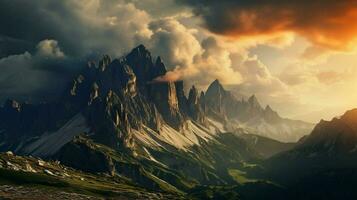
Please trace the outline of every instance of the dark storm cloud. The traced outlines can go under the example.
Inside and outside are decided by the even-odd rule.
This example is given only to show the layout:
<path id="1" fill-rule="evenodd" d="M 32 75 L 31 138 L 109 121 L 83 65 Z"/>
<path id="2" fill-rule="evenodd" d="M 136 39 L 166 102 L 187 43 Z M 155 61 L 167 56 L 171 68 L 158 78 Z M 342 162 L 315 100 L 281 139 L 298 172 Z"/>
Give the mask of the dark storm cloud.
<path id="1" fill-rule="evenodd" d="M 94 0 L 63 0 L 59 1 L 51 0 L 1 0 L 0 6 L 0 102 L 9 97 L 26 100 L 33 99 L 40 99 L 48 93 L 50 98 L 67 86 L 69 80 L 83 67 L 88 58 L 97 58 L 103 54 L 118 56 L 129 50 L 149 37 L 150 31 L 147 26 L 150 16 L 138 9 L 132 4 L 117 0 L 108 0 L 104 1 Z"/>
<path id="2" fill-rule="evenodd" d="M 32 101 L 49 100 L 55 98 L 64 88 L 72 77 L 72 74 L 76 72 L 82 67 L 74 57 L 80 54 L 82 43 L 78 39 L 82 32 L 75 25 L 79 20 L 78 16 L 72 11 L 64 1 L 48 1 L 5 0 L 0 2 L 0 57 L 0 103 L 9 98 L 13 98 L 24 101 Z M 45 46 L 44 44 L 52 44 L 52 46 Z M 60 41 L 61 45 L 59 46 L 57 41 Z M 70 26 L 74 28 L 69 30 Z M 63 51 L 68 55 L 66 57 Z M 51 39 L 56 38 L 56 40 Z"/>
<path id="3" fill-rule="evenodd" d="M 49 57 L 36 53 L 33 55 L 28 52 L 22 53 L 24 54 L 13 55 L 0 59 L 0 103 L 9 98 L 11 98 L 23 101 L 30 101 L 35 102 L 52 100 L 61 94 L 73 77 L 73 73 L 78 73 L 86 64 L 74 59 L 54 57 Z"/>
<path id="4" fill-rule="evenodd" d="M 9 98 L 11 98 L 23 101 L 29 101 L 33 102 L 53 100 L 56 97 L 66 88 L 74 73 L 78 72 L 86 65 L 77 59 L 66 57 L 58 45 L 57 41 L 53 40 L 43 40 L 34 48 L 33 53 L 27 52 L 20 54 L 11 55 L 0 59 L 0 103 Z"/>
<path id="5" fill-rule="evenodd" d="M 30 47 L 29 50 L 33 50 L 36 44 L 42 40 L 56 38 L 63 46 L 64 51 L 73 54 L 79 53 L 81 45 L 79 38 L 81 34 L 81 30 L 77 28 L 78 18 L 72 10 L 67 8 L 65 1 L 51 1 L 47 0 L 41 1 L 9 0 L 0 1 L 0 23 L 1 25 L 0 34 L 2 38 L 7 38 L 7 40 L 2 40 L 5 44 L 8 43 L 13 44 L 13 41 L 18 41 L 26 46 Z M 3 54 L 8 55 L 16 53 L 23 53 L 24 46 L 18 45 L 17 52 L 13 45 L 8 45 L 0 47 Z"/>
<path id="6" fill-rule="evenodd" d="M 0 58 L 19 53 L 19 52 L 32 51 L 34 47 L 33 46 L 32 42 L 28 42 L 23 40 L 20 40 L 0 35 Z"/>
<path id="7" fill-rule="evenodd" d="M 57 41 L 61 46 L 63 51 L 70 56 L 81 56 L 93 53 L 106 53 L 118 55 L 134 46 L 141 41 L 144 27 L 143 22 L 148 19 L 135 17 L 146 14 L 135 8 L 134 4 L 126 4 L 116 0 L 99 1 L 87 0 L 63 0 L 59 1 L 49 0 L 34 0 L 30 1 L 22 0 L 4 0 L 0 2 L 0 22 L 1 26 L 0 31 L 0 53 L 4 56 L 15 54 L 23 53 L 24 49 L 31 51 L 41 41 L 47 39 L 52 39 Z M 132 19 L 137 21 L 130 21 Z"/>
<path id="8" fill-rule="evenodd" d="M 234 37 L 251 36 L 262 34 L 272 34 L 285 31 L 291 31 L 299 34 L 305 37 L 317 45 L 338 49 L 344 49 L 353 46 L 352 42 L 356 41 L 357 29 L 357 1 L 323 0 L 289 0 L 291 1 L 283 0 L 219 0 L 176 0 L 179 2 L 192 6 L 196 14 L 204 19 L 205 26 L 211 31 L 215 33 Z"/>

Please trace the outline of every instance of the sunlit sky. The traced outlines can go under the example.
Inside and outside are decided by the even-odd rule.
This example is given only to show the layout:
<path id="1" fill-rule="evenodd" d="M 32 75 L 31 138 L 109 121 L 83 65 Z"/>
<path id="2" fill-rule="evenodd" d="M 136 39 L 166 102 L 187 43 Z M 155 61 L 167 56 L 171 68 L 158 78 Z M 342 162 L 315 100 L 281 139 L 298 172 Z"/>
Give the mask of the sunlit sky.
<path id="1" fill-rule="evenodd" d="M 356 71 L 357 67 L 357 55 L 355 51 L 337 52 L 327 52 L 311 60 L 301 58 L 306 48 L 310 47 L 311 43 L 298 35 L 292 44 L 286 47 L 279 49 L 262 45 L 251 50 L 251 53 L 257 55 L 260 59 L 269 69 L 272 74 L 278 77 L 288 85 L 288 89 L 294 99 L 289 103 L 283 97 L 282 102 L 272 99 L 262 98 L 262 100 L 267 100 L 263 103 L 268 103 L 279 110 L 283 115 L 294 118 L 307 120 L 315 122 L 321 118 L 328 119 L 343 114 L 345 110 L 356 107 L 357 101 L 357 75 Z"/>
<path id="2" fill-rule="evenodd" d="M 0 18 L 2 26 L 0 32 L 0 102 L 9 97 L 24 100 L 43 100 L 61 90 L 75 73 L 80 69 L 80 63 L 103 54 L 119 57 L 138 45 L 143 44 L 156 56 L 160 55 L 170 71 L 162 80 L 173 80 L 184 79 L 188 88 L 193 84 L 204 91 L 212 80 L 218 79 L 235 93 L 247 95 L 256 94 L 263 105 L 269 104 L 284 117 L 316 122 L 322 118 L 329 119 L 357 106 L 357 47 L 357 1 L 316 0 L 269 0 L 265 1 L 253 0 L 219 0 L 65 0 L 61 1 L 43 0 L 26 1 L 25 0 L 0 1 Z"/>

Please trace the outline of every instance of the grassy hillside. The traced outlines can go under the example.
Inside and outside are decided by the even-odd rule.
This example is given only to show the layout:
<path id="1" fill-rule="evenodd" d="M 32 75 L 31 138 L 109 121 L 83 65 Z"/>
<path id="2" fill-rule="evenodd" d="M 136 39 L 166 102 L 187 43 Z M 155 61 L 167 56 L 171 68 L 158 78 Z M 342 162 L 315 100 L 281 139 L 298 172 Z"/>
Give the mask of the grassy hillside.
<path id="1" fill-rule="evenodd" d="M 110 197 L 114 198 L 123 196 L 128 199 L 145 199 L 149 198 L 154 199 L 165 199 L 167 198 L 178 199 L 182 198 L 180 194 L 168 193 L 149 190 L 143 188 L 135 184 L 129 180 L 119 176 L 110 176 L 107 174 L 97 174 L 85 173 L 81 171 L 72 169 L 62 165 L 57 162 L 46 162 L 35 158 L 15 156 L 9 153 L 7 154 L 2 153 L 0 156 L 0 185 L 19 185 L 36 189 L 43 189 L 47 191 L 55 190 L 56 191 L 62 191 L 74 193 L 78 193 L 96 197 Z"/>

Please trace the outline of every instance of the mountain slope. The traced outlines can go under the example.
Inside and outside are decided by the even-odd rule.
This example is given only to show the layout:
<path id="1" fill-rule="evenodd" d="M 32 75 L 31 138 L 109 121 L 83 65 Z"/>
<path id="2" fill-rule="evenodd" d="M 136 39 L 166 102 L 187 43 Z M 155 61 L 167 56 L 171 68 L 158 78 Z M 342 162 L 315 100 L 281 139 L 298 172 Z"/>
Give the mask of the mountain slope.
<path id="1" fill-rule="evenodd" d="M 335 118 L 330 121 L 322 121 L 316 125 L 311 134 L 301 139 L 297 145 L 292 149 L 272 157 L 264 164 L 267 172 L 266 176 L 280 183 L 296 189 L 299 195 L 305 194 L 320 196 L 320 198 L 326 194 L 327 190 L 331 194 L 326 196 L 327 199 L 340 199 L 345 194 L 347 199 L 352 199 L 357 196 L 356 191 L 349 186 L 354 184 L 355 177 L 357 179 L 357 154 L 356 150 L 357 142 L 357 108 L 347 112 L 339 118 Z M 311 191 L 310 187 L 316 187 L 317 191 Z M 295 173 L 290 173 L 292 171 Z"/>
<path id="2" fill-rule="evenodd" d="M 302 150 L 306 152 L 316 153 L 316 156 L 326 154 L 326 156 L 345 156 L 349 155 L 354 156 L 357 150 L 357 109 L 353 109 L 348 111 L 343 115 L 339 118 L 335 118 L 330 121 L 320 121 L 309 136 L 305 138 L 297 148 L 298 151 Z"/>
<path id="3" fill-rule="evenodd" d="M 261 155 L 265 158 L 269 158 L 281 152 L 287 151 L 293 148 L 296 144 L 297 143 L 285 143 L 277 141 L 272 139 L 257 135 L 249 134 L 242 134 L 240 137 L 242 138 L 250 145 Z"/>
<path id="4" fill-rule="evenodd" d="M 354 162 L 349 162 L 356 159 L 357 151 L 357 109 L 354 109 L 347 112 L 339 118 L 335 118 L 330 121 L 326 121 L 322 120 L 316 125 L 311 134 L 301 139 L 294 149 L 277 156 L 274 160 L 283 157 L 294 159 L 303 159 L 313 163 L 318 162 L 325 167 L 332 166 L 356 166 Z M 332 162 L 334 160 L 337 162 Z"/>

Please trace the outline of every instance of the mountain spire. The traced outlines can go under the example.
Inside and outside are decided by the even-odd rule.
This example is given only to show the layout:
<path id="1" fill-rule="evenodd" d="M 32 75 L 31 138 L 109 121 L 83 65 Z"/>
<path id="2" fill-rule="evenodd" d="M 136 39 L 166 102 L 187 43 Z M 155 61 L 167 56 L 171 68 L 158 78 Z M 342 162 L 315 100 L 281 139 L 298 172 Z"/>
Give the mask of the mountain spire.
<path id="1" fill-rule="evenodd" d="M 212 96 L 218 96 L 216 95 L 222 96 L 225 92 L 224 88 L 223 87 L 219 81 L 218 79 L 217 79 L 213 81 L 209 86 L 206 92 L 206 95 L 210 96 L 214 95 Z"/>
<path id="2" fill-rule="evenodd" d="M 156 63 L 156 65 L 163 63 L 161 58 L 162 57 L 158 56 L 155 63 Z"/>
<path id="3" fill-rule="evenodd" d="M 210 84 L 210 88 L 212 85 L 212 87 L 216 87 L 223 88 L 219 80 L 217 79 L 216 79 Z"/>
<path id="4" fill-rule="evenodd" d="M 165 75 L 167 71 L 165 65 L 162 60 L 160 56 L 158 56 L 155 63 L 155 68 L 152 69 L 152 78 L 156 78 L 156 77 Z"/>
<path id="5" fill-rule="evenodd" d="M 262 109 L 262 108 L 258 100 L 255 95 L 254 93 L 250 98 L 249 96 L 248 103 L 253 107 L 258 108 Z"/>
<path id="6" fill-rule="evenodd" d="M 199 95 L 198 91 L 194 85 L 193 84 L 189 92 L 188 102 L 191 104 L 197 104 L 199 99 L 198 93 Z"/>
<path id="7" fill-rule="evenodd" d="M 146 47 L 142 44 L 139 45 L 132 50 L 134 51 L 143 52 L 147 52 L 148 51 Z"/>

